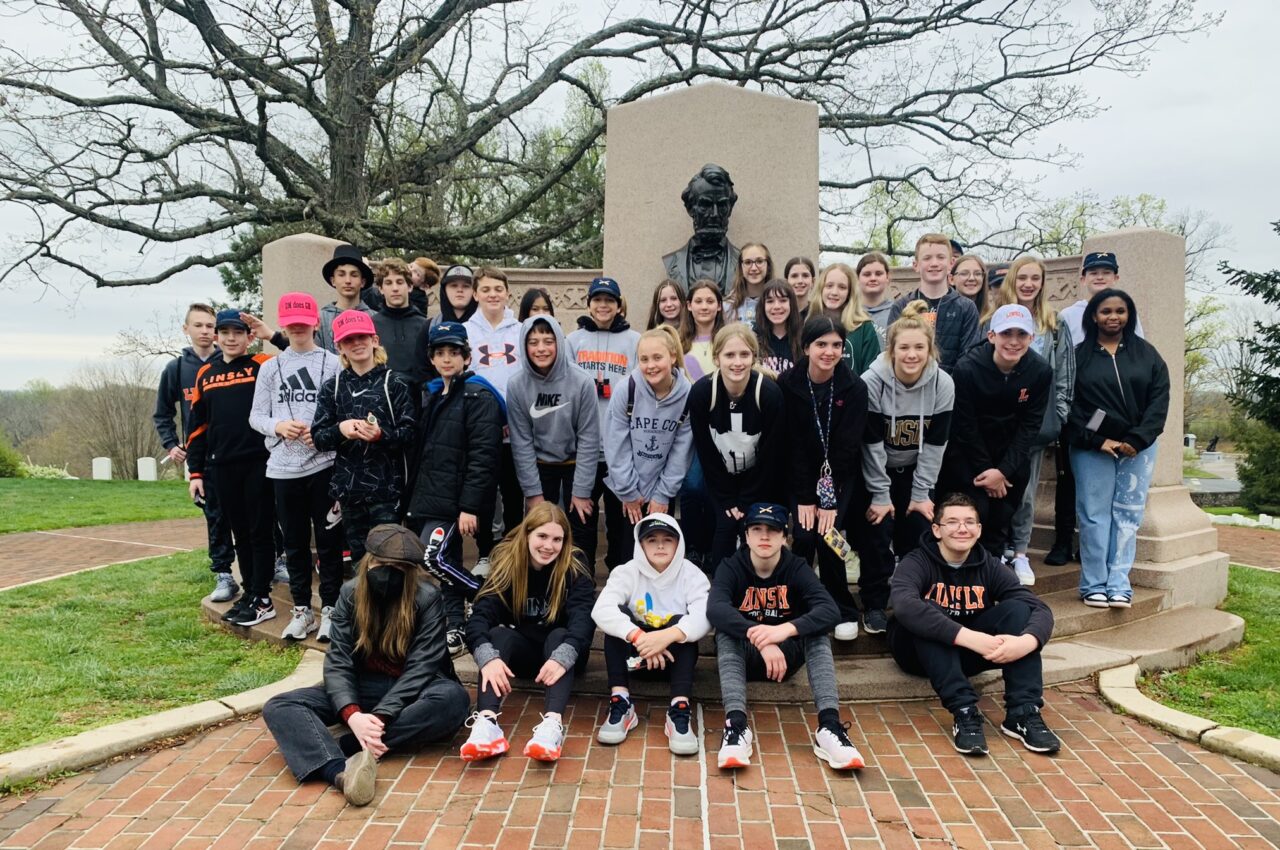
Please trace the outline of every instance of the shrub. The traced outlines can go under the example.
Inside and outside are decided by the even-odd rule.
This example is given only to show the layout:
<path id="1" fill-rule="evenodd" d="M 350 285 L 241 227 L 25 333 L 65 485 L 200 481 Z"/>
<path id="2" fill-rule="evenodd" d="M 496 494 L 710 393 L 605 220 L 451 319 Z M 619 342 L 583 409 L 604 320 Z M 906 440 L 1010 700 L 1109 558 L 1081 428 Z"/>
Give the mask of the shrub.
<path id="1" fill-rule="evenodd" d="M 1280 432 L 1257 421 L 1252 421 L 1243 429 L 1239 445 L 1246 456 L 1237 464 L 1237 474 L 1242 486 L 1241 503 L 1253 512 L 1275 514 L 1280 513 Z"/>
<path id="2" fill-rule="evenodd" d="M 10 443 L 6 434 L 0 430 L 0 478 L 20 478 L 25 477 L 21 457 Z"/>
<path id="3" fill-rule="evenodd" d="M 23 462 L 21 466 L 23 473 L 23 477 L 45 480 L 65 480 L 74 478 L 65 467 L 33 464 L 28 460 Z"/>

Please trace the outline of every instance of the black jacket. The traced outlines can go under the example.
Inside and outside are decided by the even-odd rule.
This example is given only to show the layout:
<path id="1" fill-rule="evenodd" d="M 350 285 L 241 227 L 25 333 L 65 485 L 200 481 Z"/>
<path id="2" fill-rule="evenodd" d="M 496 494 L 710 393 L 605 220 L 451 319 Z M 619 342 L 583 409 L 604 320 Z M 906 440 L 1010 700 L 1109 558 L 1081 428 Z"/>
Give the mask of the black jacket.
<path id="1" fill-rule="evenodd" d="M 786 487 L 781 479 L 783 467 L 785 415 L 782 392 L 773 380 L 754 372 L 741 399 L 734 403 L 716 372 L 697 380 L 690 390 L 687 402 L 695 450 L 714 504 L 721 510 L 732 507 L 744 510 L 755 501 L 786 501 Z"/>
<path id="2" fill-rule="evenodd" d="M 978 544 L 973 547 L 963 565 L 954 569 L 943 558 L 936 539 L 929 533 L 924 533 L 919 546 L 899 562 L 891 578 L 890 602 L 898 625 L 917 637 L 953 646 L 960 630 L 990 607 L 1016 599 L 1027 604 L 1032 612 L 1023 633 L 1033 635 L 1043 648 L 1053 633 L 1054 619 L 1051 609 L 1031 590 L 1021 585 L 1014 573 Z"/>
<path id="3" fill-rule="evenodd" d="M 406 516 L 420 519 L 454 519 L 462 512 L 479 515 L 494 503 L 502 441 L 503 415 L 497 391 L 481 377 L 466 372 L 454 379 L 449 394 L 442 393 L 443 382 L 438 378 L 429 385 L 416 433 L 415 443 L 409 466 L 410 476 L 406 489 Z"/>
<path id="4" fill-rule="evenodd" d="M 529 584 L 530 588 L 525 610 L 519 618 L 514 615 L 510 597 L 483 593 L 474 600 L 465 628 L 465 640 L 479 668 L 498 655 L 490 639 L 489 632 L 497 626 L 512 626 L 540 644 L 555 628 L 564 627 L 566 632 L 563 642 L 549 655 L 568 670 L 587 655 L 596 628 L 591 613 L 594 603 L 594 581 L 585 569 L 569 571 L 564 603 L 557 618 L 552 621 L 546 614 L 551 604 L 545 593 L 534 592 L 532 570 Z"/>
<path id="5" fill-rule="evenodd" d="M 1104 439 L 1113 439 L 1128 443 L 1140 451 L 1154 443 L 1165 427 L 1170 399 L 1170 380 L 1167 365 L 1154 346 L 1135 335 L 1127 335 L 1118 347 L 1114 357 L 1094 340 L 1087 340 L 1076 349 L 1076 378 L 1075 393 L 1068 421 L 1070 443 L 1081 448 L 1099 449 Z M 1099 409 L 1106 415 L 1096 431 L 1086 430 L 1086 426 Z"/>
<path id="6" fill-rule="evenodd" d="M 393 308 L 384 306 L 380 311 L 371 314 L 382 347 L 387 351 L 389 367 L 413 387 L 419 387 L 426 378 L 426 362 L 418 362 L 420 338 L 427 332 L 429 321 L 424 314 L 412 306 Z"/>
<path id="7" fill-rule="evenodd" d="M 268 453 L 263 436 L 251 428 L 248 421 L 260 366 L 272 358 L 264 354 L 250 355 L 246 354 L 227 362 L 221 355 L 206 362 L 196 375 L 188 424 L 190 428 L 187 444 L 187 466 L 193 478 L 200 478 L 208 467 L 222 463 L 259 460 L 265 465 Z"/>
<path id="8" fill-rule="evenodd" d="M 934 313 L 935 342 L 939 352 L 939 362 L 942 368 L 949 373 L 969 350 L 982 341 L 978 311 L 972 300 L 950 288 L 947 293 L 937 302 Z M 911 301 L 918 300 L 930 301 L 917 289 L 896 299 L 889 311 L 888 324 L 892 324 Z"/>
<path id="9" fill-rule="evenodd" d="M 337 450 L 337 457 L 330 482 L 330 496 L 341 501 L 350 499 L 365 503 L 399 502 L 405 479 L 405 452 L 411 446 L 415 429 L 413 407 L 408 387 L 383 364 L 360 376 L 348 367 L 340 371 L 334 381 L 325 383 L 321 388 L 311 432 L 315 448 L 320 451 Z M 349 419 L 365 419 L 373 413 L 382 432 L 381 439 L 371 443 L 348 439 L 339 432 L 339 423 Z"/>
<path id="10" fill-rule="evenodd" d="M 445 622 L 442 598 L 438 589 L 427 581 L 419 579 L 415 601 L 415 619 L 414 632 L 400 675 L 376 706 L 359 706 L 363 712 L 375 714 L 386 722 L 395 720 L 406 706 L 416 701 L 424 688 L 437 678 L 457 679 L 445 642 Z M 349 706 L 358 704 L 358 681 L 367 660 L 355 651 L 354 593 L 355 580 L 344 583 L 332 615 L 331 640 L 324 659 L 323 682 L 334 711 L 340 713 Z"/>
<path id="11" fill-rule="evenodd" d="M 749 549 L 741 547 L 717 567 L 707 603 L 707 617 L 716 630 L 735 638 L 744 638 L 752 626 L 792 623 L 801 637 L 826 633 L 840 621 L 840 612 L 832 598 L 817 577 L 811 565 L 784 546 L 777 566 L 768 578 L 761 578 L 754 569 Z"/>
<path id="12" fill-rule="evenodd" d="M 809 388 L 808 372 L 809 358 L 804 355 L 796 365 L 778 377 L 785 401 L 787 438 L 789 446 L 789 497 L 797 505 L 817 504 L 816 488 L 824 458 L 824 454 Z M 840 360 L 829 383 L 832 395 L 828 460 L 838 493 L 846 488 L 862 486 L 862 445 L 865 436 L 868 402 L 866 384 Z M 820 401 L 817 415 L 825 421 L 828 407 Z"/>
<path id="13" fill-rule="evenodd" d="M 208 362 L 222 357 L 216 345 L 208 361 L 200 360 L 191 347 L 185 347 L 180 355 L 169 362 L 162 372 L 158 389 L 153 419 L 156 430 L 163 446 L 167 450 L 184 443 L 190 431 L 189 425 L 190 409 L 197 372 Z M 181 438 L 175 425 L 174 405 L 178 405 L 181 424 Z"/>
<path id="14" fill-rule="evenodd" d="M 944 460 L 943 477 L 953 486 L 971 486 L 972 479 L 987 469 L 996 468 L 1010 481 L 1029 475 L 1029 457 L 1053 390 L 1053 372 L 1043 358 L 1029 350 L 1007 375 L 994 364 L 994 346 L 988 342 L 973 349 L 961 359 L 952 373 L 955 390 L 955 404 L 950 438 Z"/>

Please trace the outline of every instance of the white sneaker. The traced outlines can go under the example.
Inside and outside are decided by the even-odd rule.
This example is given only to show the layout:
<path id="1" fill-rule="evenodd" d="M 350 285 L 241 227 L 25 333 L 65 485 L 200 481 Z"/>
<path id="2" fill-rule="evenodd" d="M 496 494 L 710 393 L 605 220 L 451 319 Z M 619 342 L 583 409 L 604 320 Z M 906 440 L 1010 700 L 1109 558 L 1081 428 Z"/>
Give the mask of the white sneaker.
<path id="1" fill-rule="evenodd" d="M 621 694 L 614 694 L 610 697 L 607 716 L 597 731 L 597 739 L 601 744 L 616 745 L 624 742 L 628 733 L 638 725 L 638 718 L 634 709 L 634 705 L 628 697 Z"/>
<path id="2" fill-rule="evenodd" d="M 834 639 L 842 641 L 852 641 L 856 639 L 858 635 L 858 622 L 856 621 L 838 623 L 834 630 Z"/>
<path id="3" fill-rule="evenodd" d="M 1026 586 L 1033 586 L 1035 583 L 1035 576 L 1028 559 L 1026 555 L 1016 555 L 1011 562 L 1015 573 L 1021 585 Z"/>
<path id="4" fill-rule="evenodd" d="M 477 562 L 472 570 L 472 574 L 476 577 L 481 578 L 486 577 L 490 572 L 491 566 L 489 557 L 482 557 Z"/>
<path id="5" fill-rule="evenodd" d="M 497 723 L 496 718 L 474 711 L 464 725 L 472 730 L 467 740 L 460 749 L 460 756 L 465 761 L 481 760 L 506 753 L 509 748 L 509 744 Z"/>
<path id="6" fill-rule="evenodd" d="M 734 768 L 741 768 L 749 766 L 753 750 L 753 736 L 748 726 L 738 730 L 731 726 L 726 726 L 718 756 L 718 765 L 719 769 Z"/>
<path id="7" fill-rule="evenodd" d="M 821 727 L 815 732 L 813 749 L 818 758 L 836 769 L 858 769 L 866 766 L 863 757 L 847 736 L 846 727 L 842 726 L 837 729 Z"/>
<path id="8" fill-rule="evenodd" d="M 687 701 L 680 700 L 669 707 L 666 717 L 664 731 L 669 741 L 669 748 L 673 753 L 681 755 L 689 755 L 696 754 L 699 749 L 699 739 L 692 727 L 691 707 Z"/>
<path id="9" fill-rule="evenodd" d="M 543 714 L 541 721 L 534 729 L 532 738 L 524 748 L 524 756 L 541 761 L 550 762 L 558 760 L 561 755 L 564 737 L 564 727 L 558 718 Z"/>
<path id="10" fill-rule="evenodd" d="M 317 641 L 323 643 L 330 643 L 331 635 L 332 617 L 335 606 L 324 606 L 321 610 L 321 614 L 319 627 L 317 635 Z"/>
<path id="11" fill-rule="evenodd" d="M 314 614 L 308 606 L 293 606 L 291 618 L 281 634 L 282 638 L 296 640 L 303 640 L 312 631 L 316 630 L 317 626 Z"/>

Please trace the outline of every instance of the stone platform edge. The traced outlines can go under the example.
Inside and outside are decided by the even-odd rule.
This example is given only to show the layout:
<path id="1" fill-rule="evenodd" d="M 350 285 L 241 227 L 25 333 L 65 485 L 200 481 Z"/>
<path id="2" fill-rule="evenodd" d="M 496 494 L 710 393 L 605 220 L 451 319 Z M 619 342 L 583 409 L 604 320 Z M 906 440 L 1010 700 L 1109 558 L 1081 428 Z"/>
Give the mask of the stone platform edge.
<path id="1" fill-rule="evenodd" d="M 0 787 L 42 779 L 58 772 L 79 770 L 141 749 L 160 740 L 182 736 L 240 717 L 260 712 L 266 701 L 280 692 L 321 684 L 324 654 L 307 648 L 293 672 L 274 683 L 231 695 L 124 721 L 0 755 Z"/>
<path id="2" fill-rule="evenodd" d="M 1280 771 L 1280 739 L 1236 727 L 1227 726 L 1168 707 L 1149 698 L 1138 689 L 1137 680 L 1143 671 L 1139 664 L 1130 664 L 1101 671 L 1098 675 L 1099 690 L 1104 699 L 1115 708 L 1148 724 L 1213 751 L 1276 771 Z"/>

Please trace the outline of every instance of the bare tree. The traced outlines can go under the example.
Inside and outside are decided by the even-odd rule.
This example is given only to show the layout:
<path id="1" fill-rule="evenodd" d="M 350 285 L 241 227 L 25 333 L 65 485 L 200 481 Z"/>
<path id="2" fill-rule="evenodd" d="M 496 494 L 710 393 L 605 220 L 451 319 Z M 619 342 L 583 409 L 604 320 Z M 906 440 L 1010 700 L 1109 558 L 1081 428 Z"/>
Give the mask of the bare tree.
<path id="1" fill-rule="evenodd" d="M 84 367 L 61 395 L 65 410 L 63 425 L 71 434 L 75 446 L 90 457 L 101 456 L 111 457 L 116 478 L 136 479 L 136 460 L 141 457 L 159 457 L 164 453 L 151 421 L 155 400 L 156 370 L 154 364 L 142 358 L 113 358 Z"/>
<path id="2" fill-rule="evenodd" d="M 848 153 L 824 187 L 822 208 L 830 218 L 857 209 L 871 189 L 912 191 L 936 212 L 964 197 L 999 204 L 1012 190 L 1005 166 L 1033 154 L 1026 142 L 1044 127 L 1097 112 L 1076 81 L 1092 69 L 1137 73 L 1161 39 L 1192 33 L 1214 23 L 1189 0 L 1115 0 L 1092 4 L 1094 19 L 1080 21 L 1081 5 L 1067 0 L 734 0 L 649 0 L 596 20 L 517 0 L 311 0 L 13 0 L 6 9 L 15 20 L 48 20 L 50 37 L 22 52 L 9 45 L 0 52 L 0 199 L 28 210 L 33 232 L 2 273 L 56 283 L 55 269 L 103 287 L 157 283 L 188 269 L 245 260 L 262 248 L 255 234 L 291 224 L 350 241 L 368 250 L 399 248 L 478 258 L 531 256 L 602 209 L 599 187 L 565 188 L 565 177 L 602 147 L 606 107 L 702 80 L 720 80 L 818 103 L 823 133 Z M 140 251 L 136 269 L 106 269 L 89 236 Z M 575 97 L 581 120 L 551 139 L 541 131 L 549 109 Z M 601 86 L 600 70 L 628 78 L 615 93 Z M 737 127 L 708 127 L 708 132 L 750 132 L 750 115 Z"/>

